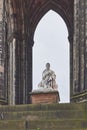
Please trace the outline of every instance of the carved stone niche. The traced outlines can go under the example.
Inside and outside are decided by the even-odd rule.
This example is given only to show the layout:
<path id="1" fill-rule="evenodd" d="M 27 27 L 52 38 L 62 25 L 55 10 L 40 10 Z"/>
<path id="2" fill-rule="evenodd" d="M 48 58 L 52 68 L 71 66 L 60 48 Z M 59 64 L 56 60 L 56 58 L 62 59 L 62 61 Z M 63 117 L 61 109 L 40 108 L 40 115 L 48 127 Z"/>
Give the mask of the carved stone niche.
<path id="1" fill-rule="evenodd" d="M 34 104 L 40 104 L 53 103 L 59 103 L 60 99 L 59 92 L 56 90 L 52 90 L 54 91 L 36 91 L 29 93 L 31 99 L 31 103 Z"/>

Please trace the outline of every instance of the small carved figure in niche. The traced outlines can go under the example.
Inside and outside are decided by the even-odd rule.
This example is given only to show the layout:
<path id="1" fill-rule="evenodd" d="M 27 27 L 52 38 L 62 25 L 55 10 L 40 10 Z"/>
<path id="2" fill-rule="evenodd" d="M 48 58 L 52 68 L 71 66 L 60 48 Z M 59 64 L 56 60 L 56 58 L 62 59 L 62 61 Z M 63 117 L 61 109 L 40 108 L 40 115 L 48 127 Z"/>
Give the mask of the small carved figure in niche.
<path id="1" fill-rule="evenodd" d="M 39 84 L 38 87 L 41 88 L 48 88 L 51 89 L 49 88 L 53 89 L 57 89 L 58 87 L 58 85 L 56 83 L 56 76 L 54 72 L 54 70 L 53 72 L 50 68 L 50 63 L 47 63 L 46 65 L 46 69 L 43 71 L 42 76 L 42 80 Z"/>

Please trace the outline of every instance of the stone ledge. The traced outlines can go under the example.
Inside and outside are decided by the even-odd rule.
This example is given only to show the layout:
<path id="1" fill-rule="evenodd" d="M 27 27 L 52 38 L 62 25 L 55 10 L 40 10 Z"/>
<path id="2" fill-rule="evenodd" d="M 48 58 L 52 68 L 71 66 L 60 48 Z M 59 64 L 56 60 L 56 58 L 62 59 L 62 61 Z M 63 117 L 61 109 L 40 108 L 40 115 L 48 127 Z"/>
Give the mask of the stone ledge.
<path id="1" fill-rule="evenodd" d="M 87 102 L 87 90 L 82 91 L 84 92 L 77 93 L 73 95 L 73 98 L 72 96 L 70 100 L 72 101 L 70 102 L 74 102 L 78 103 L 79 101 L 79 103 L 83 102 Z"/>

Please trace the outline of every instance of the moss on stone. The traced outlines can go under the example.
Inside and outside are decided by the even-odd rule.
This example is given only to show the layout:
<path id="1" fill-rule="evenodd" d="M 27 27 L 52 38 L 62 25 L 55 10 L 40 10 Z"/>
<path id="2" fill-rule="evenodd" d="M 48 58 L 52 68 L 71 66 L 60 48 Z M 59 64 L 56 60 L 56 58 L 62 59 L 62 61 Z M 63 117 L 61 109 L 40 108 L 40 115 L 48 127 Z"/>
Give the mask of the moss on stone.
<path id="1" fill-rule="evenodd" d="M 3 111 L 3 120 L 0 120 L 0 130 L 37 130 L 37 128 L 40 128 L 40 130 L 75 130 L 87 130 L 87 104 L 85 103 L 75 104 L 75 103 L 73 104 L 46 104 L 32 105 L 28 105 L 4 106 L 0 106 L 0 110 L 1 114 Z"/>

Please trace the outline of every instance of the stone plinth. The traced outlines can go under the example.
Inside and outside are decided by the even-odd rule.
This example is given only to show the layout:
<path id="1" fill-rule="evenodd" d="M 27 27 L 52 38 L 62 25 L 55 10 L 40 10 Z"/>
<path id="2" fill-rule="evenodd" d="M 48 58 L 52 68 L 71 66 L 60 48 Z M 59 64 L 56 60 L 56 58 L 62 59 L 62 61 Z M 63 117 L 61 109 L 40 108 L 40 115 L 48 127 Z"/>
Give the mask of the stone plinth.
<path id="1" fill-rule="evenodd" d="M 32 104 L 36 104 L 49 103 L 59 103 L 60 100 L 59 93 L 58 91 L 35 91 L 30 93 L 29 93 L 31 98 L 31 102 Z"/>

